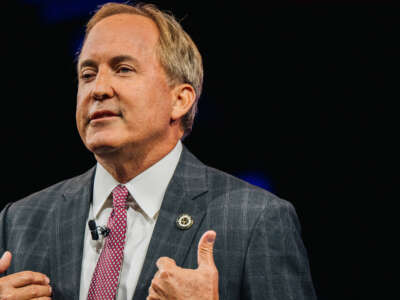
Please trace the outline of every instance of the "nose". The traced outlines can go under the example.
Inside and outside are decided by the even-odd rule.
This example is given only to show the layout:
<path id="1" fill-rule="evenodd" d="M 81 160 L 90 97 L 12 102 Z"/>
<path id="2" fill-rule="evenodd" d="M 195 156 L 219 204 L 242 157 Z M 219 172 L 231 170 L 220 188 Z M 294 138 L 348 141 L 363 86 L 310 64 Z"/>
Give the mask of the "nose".
<path id="1" fill-rule="evenodd" d="M 100 69 L 96 76 L 95 82 L 91 95 L 94 100 L 101 101 L 108 99 L 113 97 L 114 93 L 109 76 L 108 77 L 107 71 L 100 71 Z"/>

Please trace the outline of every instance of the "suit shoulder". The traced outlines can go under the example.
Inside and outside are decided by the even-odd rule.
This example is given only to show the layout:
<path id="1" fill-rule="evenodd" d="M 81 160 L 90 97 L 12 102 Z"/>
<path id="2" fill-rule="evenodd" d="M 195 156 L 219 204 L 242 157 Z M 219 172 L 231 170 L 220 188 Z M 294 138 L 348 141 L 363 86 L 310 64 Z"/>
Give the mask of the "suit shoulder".
<path id="1" fill-rule="evenodd" d="M 232 175 L 217 169 L 211 167 L 207 167 L 207 178 L 209 189 L 213 195 L 212 199 L 217 199 L 224 202 L 228 201 L 230 205 L 244 205 L 248 204 L 257 209 L 263 209 L 267 207 L 274 208 L 287 207 L 292 208 L 292 204 L 286 200 L 280 198 L 276 195 L 264 189 L 249 183 Z"/>
<path id="2" fill-rule="evenodd" d="M 272 209 L 288 208 L 289 210 L 293 208 L 291 203 L 266 190 L 251 184 L 230 174 L 207 165 L 203 163 L 189 151 L 185 147 L 182 156 L 181 161 L 184 162 L 183 167 L 180 171 L 182 177 L 187 176 L 189 169 L 190 171 L 190 178 L 200 181 L 205 177 L 209 198 L 209 204 L 213 206 L 224 206 L 227 208 L 239 207 L 248 208 L 254 212 L 254 210 L 263 210 L 268 207 Z"/>
<path id="3" fill-rule="evenodd" d="M 67 179 L 61 181 L 48 187 L 27 196 L 13 203 L 10 208 L 27 207 L 37 207 L 41 205 L 45 205 L 49 202 L 54 202 L 57 198 L 62 197 L 64 193 L 72 189 L 77 186 L 81 186 L 83 182 L 91 182 L 94 172 L 95 167 L 80 175 Z"/>

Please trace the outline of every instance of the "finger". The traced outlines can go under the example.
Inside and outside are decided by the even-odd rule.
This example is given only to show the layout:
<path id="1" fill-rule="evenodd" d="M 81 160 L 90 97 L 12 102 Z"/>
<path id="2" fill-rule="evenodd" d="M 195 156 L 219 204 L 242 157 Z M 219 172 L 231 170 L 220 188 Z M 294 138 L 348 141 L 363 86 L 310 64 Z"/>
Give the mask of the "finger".
<path id="1" fill-rule="evenodd" d="M 211 230 L 209 230 L 204 233 L 201 238 L 198 245 L 198 265 L 199 267 L 204 266 L 215 266 L 213 254 L 213 250 L 214 244 L 216 237 L 216 232 Z"/>
<path id="2" fill-rule="evenodd" d="M 52 292 L 51 287 L 48 285 L 40 285 L 32 284 L 16 289 L 15 292 L 15 297 L 16 299 L 25 300 L 43 297 L 50 297 Z"/>
<path id="3" fill-rule="evenodd" d="M 151 282 L 151 284 L 149 290 L 149 295 L 157 295 L 157 297 L 159 297 L 163 299 L 165 298 L 166 299 L 168 298 L 162 286 L 165 282 L 165 281 L 153 278 L 153 279 Z"/>
<path id="4" fill-rule="evenodd" d="M 0 273 L 4 273 L 9 267 L 11 263 L 12 257 L 12 256 L 11 252 L 7 251 L 5 251 L 2 256 L 0 260 Z"/>
<path id="5" fill-rule="evenodd" d="M 52 300 L 51 297 L 41 297 L 32 299 L 30 300 Z"/>
<path id="6" fill-rule="evenodd" d="M 48 277 L 42 273 L 30 271 L 24 271 L 16 273 L 15 273 L 8 276 L 8 279 L 10 283 L 13 287 L 23 287 L 31 284 L 44 285 L 48 285 L 50 281 Z"/>
<path id="7" fill-rule="evenodd" d="M 173 268 L 176 267 L 176 262 L 172 259 L 168 257 L 161 257 L 157 260 L 156 265 L 160 271 L 167 269 Z"/>
<path id="8" fill-rule="evenodd" d="M 153 285 L 152 284 L 149 288 L 149 292 L 148 296 L 151 297 L 155 298 L 159 298 L 160 294 L 159 296 L 156 290 L 155 290 Z"/>
<path id="9" fill-rule="evenodd" d="M 161 300 L 161 298 L 159 296 L 155 295 L 148 295 L 146 298 L 146 300 Z"/>

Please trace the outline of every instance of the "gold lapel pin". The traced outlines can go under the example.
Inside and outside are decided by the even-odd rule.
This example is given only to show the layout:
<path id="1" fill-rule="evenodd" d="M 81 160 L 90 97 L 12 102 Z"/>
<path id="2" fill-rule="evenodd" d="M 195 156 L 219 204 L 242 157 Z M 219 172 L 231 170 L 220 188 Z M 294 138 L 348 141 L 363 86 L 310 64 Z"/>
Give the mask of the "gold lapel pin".
<path id="1" fill-rule="evenodd" d="M 182 230 L 186 230 L 190 228 L 193 225 L 194 221 L 192 217 L 190 215 L 186 214 L 180 214 L 176 220 L 176 224 L 178 228 Z"/>

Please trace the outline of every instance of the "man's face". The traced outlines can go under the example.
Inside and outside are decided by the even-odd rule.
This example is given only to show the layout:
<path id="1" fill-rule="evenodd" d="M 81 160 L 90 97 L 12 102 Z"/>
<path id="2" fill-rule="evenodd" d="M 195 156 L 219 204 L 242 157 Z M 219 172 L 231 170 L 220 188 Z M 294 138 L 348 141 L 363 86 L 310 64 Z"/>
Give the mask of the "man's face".
<path id="1" fill-rule="evenodd" d="M 169 125 L 171 121 L 172 101 L 172 91 L 168 84 L 168 80 L 156 54 L 156 49 L 159 35 L 157 27 L 149 18 L 137 15 L 120 14 L 103 19 L 92 28 L 85 42 L 79 59 L 78 68 L 79 83 L 77 99 L 76 121 L 79 133 L 84 143 L 88 149 L 98 155 L 121 149 L 134 147 L 144 149 L 162 144 L 171 137 Z"/>

